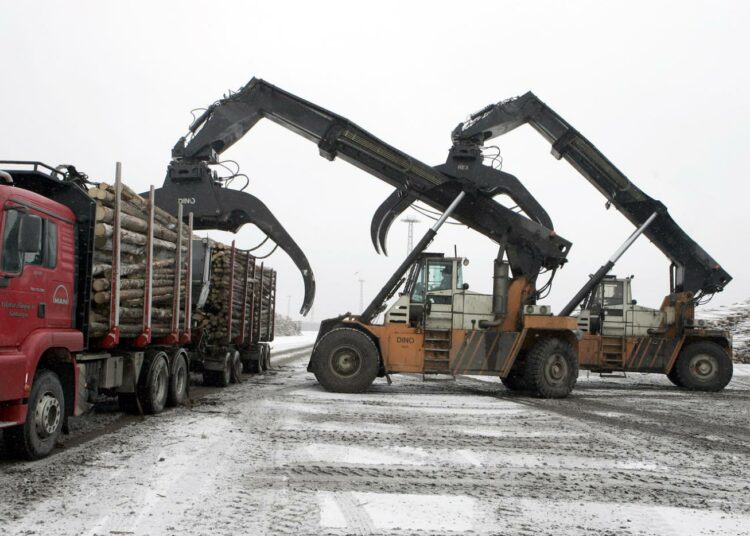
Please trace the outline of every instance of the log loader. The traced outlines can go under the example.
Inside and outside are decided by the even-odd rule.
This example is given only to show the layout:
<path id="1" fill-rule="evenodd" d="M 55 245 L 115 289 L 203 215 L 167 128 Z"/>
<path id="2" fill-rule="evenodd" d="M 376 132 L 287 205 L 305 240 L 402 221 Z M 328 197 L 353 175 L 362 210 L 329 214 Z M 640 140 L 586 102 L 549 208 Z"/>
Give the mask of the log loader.
<path id="1" fill-rule="evenodd" d="M 232 230 L 245 223 L 254 223 L 286 250 L 301 270 L 305 284 L 304 314 L 314 300 L 314 277 L 304 254 L 268 211 L 238 206 L 236 211 L 226 211 L 228 194 L 214 168 L 221 163 L 219 156 L 264 117 L 317 144 L 321 156 L 329 160 L 340 157 L 396 188 L 372 216 L 371 237 L 375 249 L 386 254 L 386 237 L 393 219 L 418 200 L 443 214 L 360 315 L 347 314 L 323 322 L 308 366 L 323 386 L 334 391 L 357 392 L 366 389 L 376 377 L 401 372 L 498 375 L 510 389 L 526 389 L 544 397 L 566 397 L 575 384 L 579 366 L 601 371 L 624 370 L 666 373 L 674 383 L 693 389 L 719 390 L 731 379 L 731 338 L 727 332 L 705 328 L 694 320 L 694 306 L 701 299 L 721 290 L 732 278 L 674 222 L 663 205 L 640 191 L 591 144 L 531 94 L 484 108 L 453 130 L 453 143 L 445 164 L 430 166 L 384 142 L 351 121 L 255 77 L 244 87 L 209 106 L 175 145 L 164 186 L 156 192 L 157 200 L 179 198 L 198 221 Z M 553 155 L 566 158 L 639 228 L 584 286 L 558 316 L 537 302 L 542 291 L 535 286 L 541 270 L 552 274 L 564 264 L 572 244 L 555 232 L 550 216 L 516 177 L 487 163 L 483 143 L 526 122 L 530 123 L 553 143 Z M 424 251 L 448 216 L 481 233 L 500 245 L 494 265 L 492 296 L 470 292 L 461 277 L 462 260 Z M 607 277 L 615 261 L 643 232 L 672 260 L 670 292 L 659 311 L 639 307 L 630 299 L 629 280 Z M 523 214 L 495 200 L 507 195 Z M 403 285 L 403 290 L 388 311 L 385 306 Z M 385 312 L 384 324 L 373 323 L 380 312 Z M 583 301 L 584 307 L 576 317 L 570 315 Z"/>

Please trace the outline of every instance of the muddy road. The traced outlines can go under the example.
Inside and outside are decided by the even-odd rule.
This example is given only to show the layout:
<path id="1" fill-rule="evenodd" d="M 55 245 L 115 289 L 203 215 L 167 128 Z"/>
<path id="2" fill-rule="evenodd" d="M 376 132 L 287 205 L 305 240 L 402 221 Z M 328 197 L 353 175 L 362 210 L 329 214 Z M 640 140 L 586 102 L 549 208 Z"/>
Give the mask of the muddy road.
<path id="1" fill-rule="evenodd" d="M 581 377 L 572 397 L 561 401 L 531 399 L 509 392 L 493 379 L 469 377 L 423 381 L 420 375 L 397 375 L 390 387 L 380 379 L 364 396 L 325 393 L 305 370 L 306 358 L 302 355 L 276 363 L 274 372 L 219 391 L 208 392 L 192 405 L 144 419 L 133 419 L 79 435 L 50 458 L 34 463 L 4 461 L 0 466 L 0 534 L 111 534 L 449 534 L 747 534 L 750 522 L 750 365 L 739 365 L 730 388 L 719 394 L 690 393 L 676 389 L 660 376 L 634 375 L 624 378 Z"/>

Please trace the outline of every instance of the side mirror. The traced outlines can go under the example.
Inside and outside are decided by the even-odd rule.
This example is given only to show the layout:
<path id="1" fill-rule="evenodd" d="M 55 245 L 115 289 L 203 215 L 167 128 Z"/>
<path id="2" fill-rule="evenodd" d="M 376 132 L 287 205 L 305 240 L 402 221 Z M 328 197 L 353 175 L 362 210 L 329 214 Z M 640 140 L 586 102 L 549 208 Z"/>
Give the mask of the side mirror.
<path id="1" fill-rule="evenodd" d="M 42 226 L 42 219 L 36 215 L 24 214 L 20 222 L 19 231 L 19 249 L 21 253 L 27 253 L 38 254 L 41 250 Z"/>
<path id="2" fill-rule="evenodd" d="M 469 284 L 467 283 L 463 283 L 462 285 L 462 289 L 464 290 L 468 290 L 469 288 Z"/>
<path id="3" fill-rule="evenodd" d="M 633 299 L 632 299 L 630 303 L 630 305 L 635 305 L 637 304 L 637 300 Z"/>

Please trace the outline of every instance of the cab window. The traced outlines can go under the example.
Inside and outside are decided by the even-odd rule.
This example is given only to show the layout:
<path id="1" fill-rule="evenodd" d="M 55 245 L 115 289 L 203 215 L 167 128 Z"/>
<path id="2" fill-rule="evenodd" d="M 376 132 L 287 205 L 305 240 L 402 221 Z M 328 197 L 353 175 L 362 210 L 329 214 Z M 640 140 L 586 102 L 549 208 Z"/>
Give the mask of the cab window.
<path id="1" fill-rule="evenodd" d="M 2 257 L 0 261 L 0 269 L 7 273 L 20 273 L 25 265 L 35 265 L 50 268 L 55 268 L 57 263 L 57 224 L 43 218 L 42 222 L 42 244 L 39 252 L 35 253 L 31 252 L 21 253 L 19 245 L 19 234 L 20 224 L 23 212 L 13 209 L 5 210 L 2 238 Z"/>
<path id="2" fill-rule="evenodd" d="M 622 281 L 616 281 L 612 282 L 606 282 L 601 285 L 600 286 L 597 292 L 597 297 L 595 301 L 601 304 L 604 308 L 618 306 L 622 306 L 624 302 L 624 286 Z"/>
<path id="3" fill-rule="evenodd" d="M 430 262 L 428 265 L 429 267 L 427 291 L 430 292 L 452 289 L 452 262 L 448 261 L 449 262 Z"/>

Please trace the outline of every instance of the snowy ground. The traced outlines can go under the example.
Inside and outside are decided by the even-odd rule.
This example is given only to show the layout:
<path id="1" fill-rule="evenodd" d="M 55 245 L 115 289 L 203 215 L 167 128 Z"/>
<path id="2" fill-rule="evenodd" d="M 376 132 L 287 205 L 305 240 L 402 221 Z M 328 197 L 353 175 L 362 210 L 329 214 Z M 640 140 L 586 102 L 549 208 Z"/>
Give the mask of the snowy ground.
<path id="1" fill-rule="evenodd" d="M 396 375 L 392 387 L 379 379 L 366 395 L 346 395 L 324 392 L 305 370 L 305 355 L 279 360 L 273 373 L 206 395 L 193 405 L 141 420 L 60 451 L 48 459 L 33 463 L 12 462 L 0 465 L 0 534 L 110 535 L 139 534 L 452 534 L 748 534 L 750 519 L 750 365 L 738 365 L 731 387 L 719 394 L 691 393 L 675 389 L 661 376 L 631 375 L 625 379 L 583 375 L 572 397 L 559 401 L 531 399 L 508 392 L 495 379 L 470 377 L 425 381 L 418 375 Z"/>

